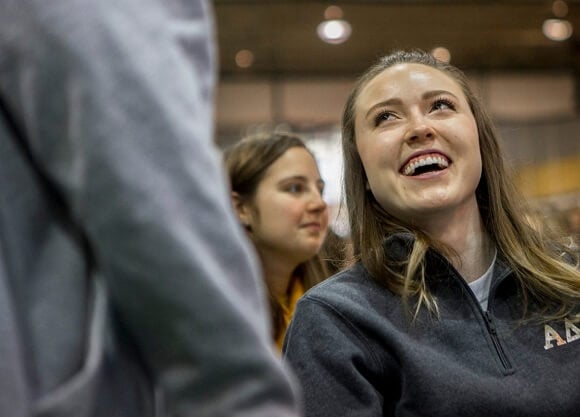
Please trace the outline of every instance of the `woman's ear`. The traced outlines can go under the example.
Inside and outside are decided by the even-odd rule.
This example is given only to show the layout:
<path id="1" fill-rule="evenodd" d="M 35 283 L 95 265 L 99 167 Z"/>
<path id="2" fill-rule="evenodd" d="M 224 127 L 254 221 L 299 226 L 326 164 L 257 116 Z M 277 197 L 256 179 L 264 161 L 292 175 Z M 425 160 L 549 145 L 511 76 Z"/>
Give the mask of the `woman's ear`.
<path id="1" fill-rule="evenodd" d="M 251 212 L 245 199 L 241 197 L 242 196 L 238 193 L 232 190 L 231 194 L 232 202 L 235 210 L 242 225 L 247 229 L 249 229 L 251 225 Z"/>

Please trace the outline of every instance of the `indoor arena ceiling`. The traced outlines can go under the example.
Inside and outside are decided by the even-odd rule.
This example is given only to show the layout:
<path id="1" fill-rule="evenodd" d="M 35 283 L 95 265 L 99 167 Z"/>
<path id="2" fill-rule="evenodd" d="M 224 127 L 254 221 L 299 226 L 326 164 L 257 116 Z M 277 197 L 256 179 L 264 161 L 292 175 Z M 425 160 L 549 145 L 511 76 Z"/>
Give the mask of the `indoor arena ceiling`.
<path id="1" fill-rule="evenodd" d="M 568 40 L 560 42 L 550 40 L 541 32 L 544 20 L 556 17 L 552 1 L 535 0 L 505 1 L 453 1 L 445 0 L 371 1 L 359 0 L 334 2 L 289 0 L 252 1 L 248 0 L 214 0 L 220 55 L 220 67 L 222 78 L 342 76 L 350 77 L 359 73 L 379 56 L 395 48 L 418 48 L 429 50 L 442 45 L 451 52 L 451 62 L 463 69 L 471 71 L 516 70 L 568 70 L 574 68 L 580 72 L 580 1 L 566 1 L 567 11 L 562 18 L 570 22 L 575 31 Z M 343 18 L 352 25 L 352 35 L 346 42 L 336 45 L 323 43 L 317 36 L 316 29 L 319 23 L 324 20 L 324 12 L 329 5 L 338 5 L 342 10 Z M 236 65 L 235 56 L 240 50 L 249 50 L 253 56 L 252 65 L 244 69 Z"/>

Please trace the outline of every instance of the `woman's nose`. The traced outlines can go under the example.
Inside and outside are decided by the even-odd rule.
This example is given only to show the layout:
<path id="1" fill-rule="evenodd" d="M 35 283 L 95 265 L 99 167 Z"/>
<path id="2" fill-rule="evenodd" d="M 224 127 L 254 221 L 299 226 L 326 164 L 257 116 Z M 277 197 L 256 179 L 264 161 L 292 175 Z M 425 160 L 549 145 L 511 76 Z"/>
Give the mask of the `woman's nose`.
<path id="1" fill-rule="evenodd" d="M 312 196 L 309 203 L 309 208 L 312 210 L 321 211 L 326 209 L 327 205 L 326 201 L 324 200 L 320 191 L 316 190 L 317 191 L 313 191 Z"/>
<path id="2" fill-rule="evenodd" d="M 423 116 L 414 116 L 411 120 L 410 124 L 405 140 L 411 142 L 416 142 L 420 141 L 433 139 L 435 135 L 434 131 L 428 120 Z"/>

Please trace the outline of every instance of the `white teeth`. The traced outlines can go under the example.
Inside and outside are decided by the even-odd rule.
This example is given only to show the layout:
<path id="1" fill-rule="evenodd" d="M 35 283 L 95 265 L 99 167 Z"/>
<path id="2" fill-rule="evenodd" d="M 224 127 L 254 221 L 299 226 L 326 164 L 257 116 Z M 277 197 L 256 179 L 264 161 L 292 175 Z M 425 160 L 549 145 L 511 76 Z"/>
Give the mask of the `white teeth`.
<path id="1" fill-rule="evenodd" d="M 447 168 L 449 165 L 448 161 L 444 158 L 440 156 L 429 156 L 423 159 L 419 159 L 407 165 L 403 171 L 403 175 L 408 176 L 413 175 L 415 171 L 418 167 L 436 164 L 442 169 Z"/>

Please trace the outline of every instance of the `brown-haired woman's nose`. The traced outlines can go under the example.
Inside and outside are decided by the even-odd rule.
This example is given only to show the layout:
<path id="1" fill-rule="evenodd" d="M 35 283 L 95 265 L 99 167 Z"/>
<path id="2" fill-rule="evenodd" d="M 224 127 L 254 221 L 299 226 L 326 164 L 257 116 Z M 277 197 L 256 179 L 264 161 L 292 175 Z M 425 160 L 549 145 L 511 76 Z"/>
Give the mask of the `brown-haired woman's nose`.
<path id="1" fill-rule="evenodd" d="M 405 139 L 409 142 L 415 142 L 425 140 L 430 140 L 434 138 L 435 134 L 434 130 L 428 122 L 421 117 L 413 121 L 413 123 L 410 127 L 408 131 Z"/>

